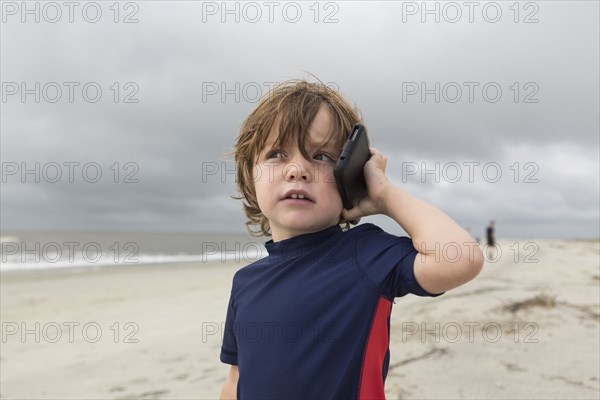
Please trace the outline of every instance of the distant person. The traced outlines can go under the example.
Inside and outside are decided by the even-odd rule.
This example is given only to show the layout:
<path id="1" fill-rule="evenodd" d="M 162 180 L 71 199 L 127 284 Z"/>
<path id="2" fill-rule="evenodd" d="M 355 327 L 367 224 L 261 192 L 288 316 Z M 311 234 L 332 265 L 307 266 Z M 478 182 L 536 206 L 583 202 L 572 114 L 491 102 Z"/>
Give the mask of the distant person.
<path id="1" fill-rule="evenodd" d="M 495 228 L 495 221 L 491 220 L 487 227 L 486 231 L 487 243 L 487 248 L 488 258 L 491 258 L 490 253 L 492 252 L 496 253 L 495 245 L 496 247 Z"/>
<path id="2" fill-rule="evenodd" d="M 487 227 L 486 231 L 487 241 L 488 246 L 494 246 L 496 245 L 495 234 L 495 227 L 494 229 L 495 221 L 491 220 Z"/>
<path id="3" fill-rule="evenodd" d="M 272 238 L 265 243 L 268 256 L 238 270 L 234 275 L 224 329 L 220 360 L 231 365 L 220 399 L 267 399 L 385 399 L 384 385 L 388 370 L 390 319 L 394 298 L 412 294 L 420 296 L 438 296 L 473 279 L 485 263 L 482 253 L 467 233 L 445 213 L 406 192 L 402 186 L 396 186 L 385 173 L 387 158 L 374 147 L 363 169 L 369 195 L 351 209 L 344 209 L 333 175 L 333 169 L 353 126 L 362 120 L 354 108 L 339 94 L 325 85 L 303 81 L 285 81 L 266 96 L 243 123 L 236 144 L 237 185 L 251 231 Z M 395 236 L 368 222 L 351 228 L 349 221 L 375 214 L 385 214 L 412 237 Z M 451 243 L 465 244 L 459 259 L 448 260 L 431 253 L 431 249 Z"/>

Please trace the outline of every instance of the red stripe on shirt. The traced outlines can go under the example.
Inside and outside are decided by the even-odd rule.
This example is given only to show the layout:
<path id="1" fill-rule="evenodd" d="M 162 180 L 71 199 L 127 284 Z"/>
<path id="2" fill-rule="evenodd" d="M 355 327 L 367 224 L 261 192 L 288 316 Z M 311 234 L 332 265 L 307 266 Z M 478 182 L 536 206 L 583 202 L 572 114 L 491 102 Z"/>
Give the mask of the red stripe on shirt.
<path id="1" fill-rule="evenodd" d="M 388 332 L 388 319 L 391 309 L 391 302 L 383 297 L 380 297 L 378 301 L 372 322 L 363 360 L 359 388 L 359 399 L 385 399 L 384 385 L 382 373 L 384 359 L 388 350 L 389 341 Z"/>

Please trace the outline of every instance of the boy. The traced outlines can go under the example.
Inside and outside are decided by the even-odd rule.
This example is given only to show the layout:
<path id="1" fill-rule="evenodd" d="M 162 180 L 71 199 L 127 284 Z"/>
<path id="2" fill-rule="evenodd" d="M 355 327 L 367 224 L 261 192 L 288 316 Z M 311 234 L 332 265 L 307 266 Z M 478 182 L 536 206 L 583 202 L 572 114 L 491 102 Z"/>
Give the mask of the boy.
<path id="1" fill-rule="evenodd" d="M 344 209 L 333 176 L 333 167 L 353 125 L 360 121 L 359 115 L 339 94 L 322 84 L 288 80 L 275 88 L 244 121 L 235 148 L 238 188 L 243 197 L 248 231 L 272 237 L 265 245 L 269 255 L 237 271 L 234 277 L 227 314 L 220 360 L 232 366 L 221 393 L 221 399 L 385 399 L 384 384 L 389 364 L 389 319 L 394 298 L 411 293 L 421 296 L 437 296 L 474 278 L 482 269 L 483 257 L 477 244 L 467 232 L 441 211 L 419 200 L 391 183 L 385 174 L 387 158 L 371 147 L 371 157 L 363 168 L 369 195 L 351 210 Z M 369 223 L 350 228 L 348 221 L 375 214 L 384 214 L 394 219 L 411 237 L 394 236 Z M 439 251 L 447 245 L 453 246 L 456 252 L 447 251 L 442 258 Z"/>

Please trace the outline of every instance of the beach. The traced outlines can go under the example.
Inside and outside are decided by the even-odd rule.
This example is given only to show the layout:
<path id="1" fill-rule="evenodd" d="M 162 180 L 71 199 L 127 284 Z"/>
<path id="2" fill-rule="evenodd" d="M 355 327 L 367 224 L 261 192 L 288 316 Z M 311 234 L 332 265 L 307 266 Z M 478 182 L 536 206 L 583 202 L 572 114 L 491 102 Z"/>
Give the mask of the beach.
<path id="1" fill-rule="evenodd" d="M 4 399 L 217 399 L 230 366 L 219 361 L 221 335 L 233 276 L 246 262 L 212 260 L 208 262 L 122 266 L 94 268 L 72 268 L 1 274 L 0 318 L 2 325 L 0 397 Z M 598 399 L 600 394 L 600 243 L 596 240 L 503 240 L 498 242 L 503 253 L 493 262 L 487 261 L 480 275 L 475 280 L 435 298 L 408 296 L 396 299 L 391 315 L 390 365 L 386 382 L 387 399 Z"/>

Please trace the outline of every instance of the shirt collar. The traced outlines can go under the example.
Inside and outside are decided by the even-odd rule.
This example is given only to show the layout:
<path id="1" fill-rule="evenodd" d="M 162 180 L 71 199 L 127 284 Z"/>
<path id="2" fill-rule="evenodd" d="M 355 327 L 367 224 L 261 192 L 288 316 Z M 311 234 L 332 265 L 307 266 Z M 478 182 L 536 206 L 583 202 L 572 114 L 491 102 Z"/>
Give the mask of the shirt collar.
<path id="1" fill-rule="evenodd" d="M 336 224 L 317 232 L 309 233 L 300 235 L 287 239 L 275 242 L 271 239 L 265 243 L 265 247 L 270 256 L 285 256 L 286 258 L 299 256 L 313 249 L 322 243 L 324 243 L 335 235 L 343 232 L 342 228 Z"/>

